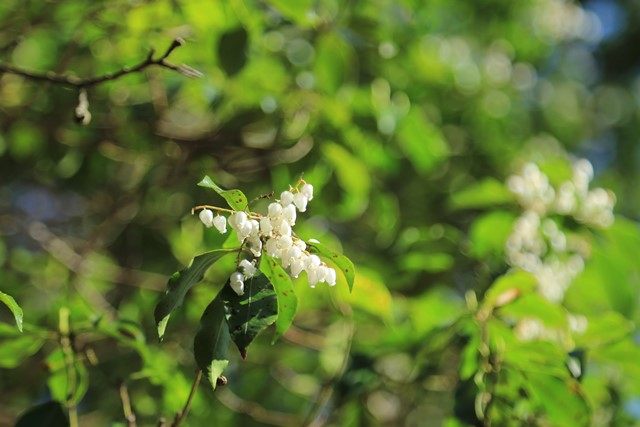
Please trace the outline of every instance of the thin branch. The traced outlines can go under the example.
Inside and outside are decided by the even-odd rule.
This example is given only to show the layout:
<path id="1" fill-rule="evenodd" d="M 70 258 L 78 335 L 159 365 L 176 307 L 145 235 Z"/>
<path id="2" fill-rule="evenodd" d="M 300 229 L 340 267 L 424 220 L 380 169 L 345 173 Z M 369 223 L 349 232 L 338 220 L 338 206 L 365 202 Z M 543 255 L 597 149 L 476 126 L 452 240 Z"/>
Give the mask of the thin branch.
<path id="1" fill-rule="evenodd" d="M 257 421 L 261 423 L 277 426 L 287 426 L 302 425 L 300 419 L 294 415 L 270 410 L 267 409 L 255 402 L 245 400 L 233 393 L 230 389 L 218 390 L 215 395 L 220 402 L 228 408 L 236 412 L 245 414 Z"/>
<path id="2" fill-rule="evenodd" d="M 161 56 L 154 58 L 154 50 L 151 50 L 145 59 L 132 66 L 126 66 L 116 71 L 97 76 L 83 78 L 72 75 L 64 74 L 59 74 L 51 71 L 47 72 L 41 72 L 29 70 L 8 64 L 0 63 L 0 73 L 6 73 L 18 75 L 30 80 L 37 81 L 47 82 L 80 89 L 86 88 L 117 79 L 128 74 L 140 72 L 149 67 L 157 66 L 176 71 L 188 77 L 201 77 L 202 73 L 186 65 L 175 65 L 166 60 L 176 48 L 184 45 L 184 40 L 180 38 L 176 38 Z"/>
<path id="3" fill-rule="evenodd" d="M 134 414 L 132 407 L 131 402 L 126 384 L 122 382 L 119 388 L 119 392 L 122 403 L 124 415 L 128 423 L 128 427 L 137 427 L 135 412 Z"/>
<path id="4" fill-rule="evenodd" d="M 188 397 L 183 408 L 176 416 L 170 427 L 176 427 L 180 426 L 180 425 L 187 415 L 190 409 L 192 401 L 195 395 L 198 386 L 202 377 L 202 371 L 198 370 L 195 377 Z"/>

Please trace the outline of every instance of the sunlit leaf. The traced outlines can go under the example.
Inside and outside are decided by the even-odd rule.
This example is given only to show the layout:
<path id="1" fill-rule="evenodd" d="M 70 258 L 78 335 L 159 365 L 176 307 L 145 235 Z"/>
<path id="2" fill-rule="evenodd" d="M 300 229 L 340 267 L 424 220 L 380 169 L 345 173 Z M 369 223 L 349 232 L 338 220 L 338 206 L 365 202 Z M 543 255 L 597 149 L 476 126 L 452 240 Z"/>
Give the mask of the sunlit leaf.
<path id="1" fill-rule="evenodd" d="M 514 202 L 514 197 L 503 183 L 493 178 L 487 178 L 483 180 L 472 184 L 452 194 L 450 200 L 450 204 L 453 209 L 469 209 L 484 208 Z"/>
<path id="2" fill-rule="evenodd" d="M 0 291 L 0 302 L 4 303 L 9 309 L 12 313 L 14 317 L 16 324 L 17 328 L 22 332 L 23 312 L 21 308 L 17 303 L 14 298 L 7 294 Z"/>
<path id="3" fill-rule="evenodd" d="M 181 305 L 187 292 L 196 284 L 201 281 L 207 269 L 223 256 L 233 252 L 237 252 L 237 249 L 219 249 L 196 256 L 188 267 L 178 272 L 174 273 L 168 282 L 166 291 L 157 304 L 154 312 L 159 336 L 162 340 L 169 317 L 172 311 Z"/>
<path id="4" fill-rule="evenodd" d="M 292 281 L 288 274 L 275 259 L 263 253 L 259 268 L 271 283 L 275 291 L 277 298 L 277 305 L 278 311 L 275 323 L 276 330 L 273 340 L 274 341 L 284 334 L 291 325 L 295 316 L 297 308 L 297 299 Z"/>
<path id="5" fill-rule="evenodd" d="M 233 210 L 242 211 L 246 210 L 248 207 L 248 201 L 246 196 L 241 190 L 235 189 L 229 190 L 225 190 L 219 187 L 210 177 L 206 176 L 196 185 L 206 188 L 212 189 L 226 200 L 228 204 Z"/>

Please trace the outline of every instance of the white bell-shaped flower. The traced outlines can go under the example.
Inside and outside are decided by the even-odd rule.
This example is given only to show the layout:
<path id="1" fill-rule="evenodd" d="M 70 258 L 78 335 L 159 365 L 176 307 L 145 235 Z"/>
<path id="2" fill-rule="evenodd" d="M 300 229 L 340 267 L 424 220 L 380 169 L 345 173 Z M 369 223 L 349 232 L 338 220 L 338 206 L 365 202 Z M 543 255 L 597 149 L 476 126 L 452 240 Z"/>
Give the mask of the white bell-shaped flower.
<path id="1" fill-rule="evenodd" d="M 307 275 L 308 283 L 311 288 L 315 287 L 318 282 L 318 270 L 319 270 L 317 266 L 314 266 L 314 267 L 306 269 Z"/>
<path id="2" fill-rule="evenodd" d="M 244 287 L 243 274 L 240 272 L 235 271 L 237 272 L 232 273 L 229 280 L 230 280 L 230 285 L 235 293 L 238 295 L 243 295 L 244 293 Z"/>
<path id="3" fill-rule="evenodd" d="M 246 213 L 241 211 L 237 211 L 230 215 L 230 216 L 228 221 L 230 226 L 237 231 L 242 227 L 245 222 L 247 222 L 248 218 Z"/>
<path id="4" fill-rule="evenodd" d="M 255 257 L 259 257 L 261 255 L 263 246 L 262 242 L 259 237 L 260 236 L 255 235 L 251 235 L 247 240 L 247 246 L 248 248 Z"/>
<path id="5" fill-rule="evenodd" d="M 281 216 L 283 208 L 281 204 L 277 203 L 273 202 L 275 203 L 270 203 L 268 207 L 268 215 L 272 220 L 277 218 Z"/>
<path id="6" fill-rule="evenodd" d="M 304 264 L 302 259 L 294 259 L 291 261 L 290 268 L 291 276 L 295 278 L 298 278 L 304 267 Z"/>
<path id="7" fill-rule="evenodd" d="M 306 244 L 303 240 L 299 239 L 297 239 L 294 241 L 294 245 L 300 249 L 302 251 L 306 250 L 307 245 Z"/>
<path id="8" fill-rule="evenodd" d="M 296 217 L 297 215 L 295 206 L 292 204 L 287 205 L 283 210 L 283 218 L 290 226 L 294 226 L 296 221 Z"/>
<path id="9" fill-rule="evenodd" d="M 336 273 L 335 269 L 331 268 L 327 268 L 325 276 L 325 282 L 330 286 L 335 286 L 336 282 Z"/>
<path id="10" fill-rule="evenodd" d="M 291 227 L 289 223 L 285 221 L 282 221 L 278 229 L 279 234 L 282 236 L 291 236 L 292 231 Z"/>
<path id="11" fill-rule="evenodd" d="M 305 212 L 307 207 L 308 199 L 305 195 L 299 192 L 294 195 L 294 199 L 293 202 L 297 209 L 301 212 Z"/>
<path id="12" fill-rule="evenodd" d="M 251 278 L 255 276 L 257 272 L 257 269 L 254 262 L 251 262 L 245 259 L 241 261 L 240 260 L 239 267 L 242 268 L 243 275 L 245 280 Z"/>
<path id="13" fill-rule="evenodd" d="M 218 215 L 213 218 L 212 223 L 215 228 L 222 234 L 226 233 L 227 229 L 227 218 L 221 215 Z"/>
<path id="14" fill-rule="evenodd" d="M 313 192 L 314 190 L 312 185 L 308 183 L 306 183 L 301 187 L 300 192 L 301 193 L 306 196 L 306 197 L 310 202 L 313 198 Z"/>
<path id="15" fill-rule="evenodd" d="M 294 199 L 294 196 L 292 192 L 288 191 L 283 191 L 280 196 L 280 203 L 282 207 L 286 207 L 292 204 Z"/>
<path id="16" fill-rule="evenodd" d="M 265 245 L 265 249 L 268 255 L 273 257 L 277 257 L 279 254 L 279 248 L 277 242 L 275 238 L 271 238 L 266 241 Z"/>
<path id="17" fill-rule="evenodd" d="M 268 237 L 271 233 L 273 228 L 272 225 L 271 220 L 267 217 L 262 217 L 259 222 L 260 232 L 263 236 Z"/>
<path id="18" fill-rule="evenodd" d="M 214 216 L 212 211 L 208 209 L 202 209 L 199 214 L 199 218 L 206 227 L 209 228 L 213 225 Z"/>

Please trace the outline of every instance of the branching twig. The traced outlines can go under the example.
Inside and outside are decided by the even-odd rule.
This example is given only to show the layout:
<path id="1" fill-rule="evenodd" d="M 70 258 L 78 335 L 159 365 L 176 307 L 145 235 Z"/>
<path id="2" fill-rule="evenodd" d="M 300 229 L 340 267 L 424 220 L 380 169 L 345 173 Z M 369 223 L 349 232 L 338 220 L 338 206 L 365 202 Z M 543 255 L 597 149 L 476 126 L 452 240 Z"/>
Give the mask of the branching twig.
<path id="1" fill-rule="evenodd" d="M 138 63 L 132 66 L 126 66 L 116 71 L 97 76 L 83 78 L 72 75 L 64 74 L 60 74 L 53 72 L 44 72 L 32 71 L 8 64 L 0 63 L 0 73 L 8 73 L 18 75 L 30 80 L 47 82 L 71 87 L 79 89 L 85 89 L 108 81 L 115 80 L 128 74 L 139 72 L 151 66 L 158 66 L 176 71 L 189 77 L 200 77 L 202 74 L 198 71 L 186 65 L 176 65 L 167 61 L 168 56 L 178 47 L 184 45 L 184 40 L 180 38 L 176 38 L 162 55 L 156 58 L 154 56 L 154 50 L 151 50 L 145 59 Z"/>

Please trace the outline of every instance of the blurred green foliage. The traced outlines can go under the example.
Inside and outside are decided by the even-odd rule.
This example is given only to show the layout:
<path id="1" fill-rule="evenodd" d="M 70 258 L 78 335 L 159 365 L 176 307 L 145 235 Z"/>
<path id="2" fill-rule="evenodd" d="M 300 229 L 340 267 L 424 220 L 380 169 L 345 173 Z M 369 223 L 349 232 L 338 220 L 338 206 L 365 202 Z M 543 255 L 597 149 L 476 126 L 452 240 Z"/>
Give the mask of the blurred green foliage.
<path id="1" fill-rule="evenodd" d="M 153 309 L 170 275 L 201 253 L 222 247 L 225 238 L 190 215 L 191 206 L 223 200 L 195 184 L 207 174 L 224 188 L 241 188 L 251 200 L 274 190 L 278 193 L 302 176 L 316 188 L 316 197 L 296 231 L 350 257 L 357 267 L 352 294 L 341 276 L 336 287 L 309 289 L 302 280 L 294 281 L 299 306 L 292 328 L 272 347 L 269 333 L 257 336 L 245 362 L 234 352 L 226 372 L 229 384 L 214 391 L 200 386 L 185 425 L 425 425 L 567 425 L 627 426 L 640 423 L 640 353 L 636 324 L 640 317 L 638 146 L 640 85 L 638 75 L 640 7 L 633 1 L 496 0 L 242 1 L 0 1 L 0 64 L 91 77 L 142 61 L 152 47 L 160 53 L 178 36 L 188 41 L 170 55 L 170 61 L 199 69 L 205 77 L 194 79 L 157 67 L 90 88 L 87 95 L 93 120 L 85 127 L 73 121 L 77 90 L 0 73 L 0 291 L 0 344 L 0 425 L 12 424 L 30 406 L 58 418 L 76 405 L 81 425 L 127 425 L 120 392 L 125 383 L 139 425 L 154 425 L 161 416 L 171 421 L 187 399 L 196 368 L 191 350 L 201 315 L 234 268 L 233 259 L 218 261 L 188 294 L 182 308 L 174 312 L 163 343 L 157 343 Z M 572 226 L 590 248 L 584 271 L 573 281 L 562 304 L 551 303 L 535 292 L 535 279 L 527 273 L 509 270 L 503 249 L 520 210 L 503 181 L 525 161 L 535 161 L 556 185 L 570 174 L 570 156 L 586 157 L 595 165 L 596 183 L 617 193 L 616 220 L 612 227 L 592 232 Z M 518 324 L 533 317 L 556 334 L 553 339 L 521 340 Z M 569 327 L 569 313 L 586 317 L 587 328 L 578 334 Z M 13 297 L 23 312 L 23 332 L 18 331 L 22 315 L 5 295 Z"/>

